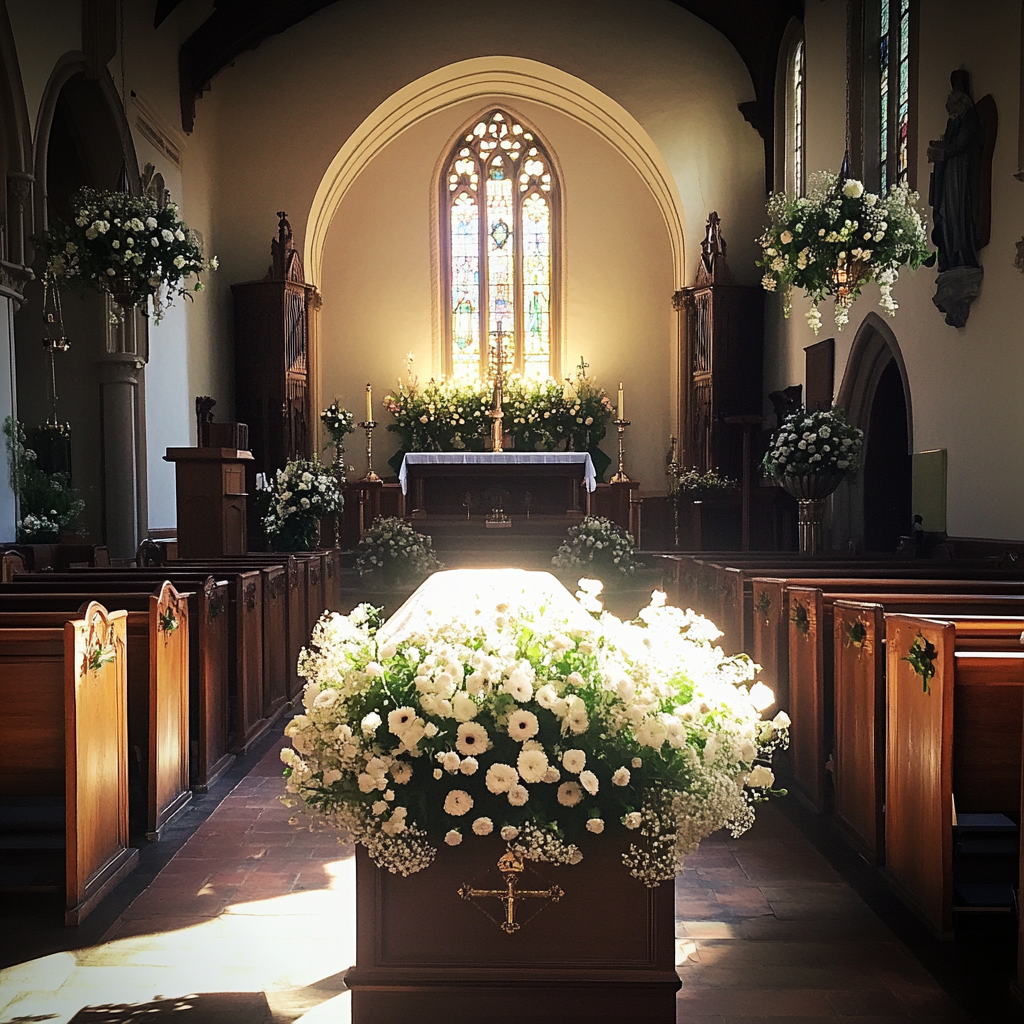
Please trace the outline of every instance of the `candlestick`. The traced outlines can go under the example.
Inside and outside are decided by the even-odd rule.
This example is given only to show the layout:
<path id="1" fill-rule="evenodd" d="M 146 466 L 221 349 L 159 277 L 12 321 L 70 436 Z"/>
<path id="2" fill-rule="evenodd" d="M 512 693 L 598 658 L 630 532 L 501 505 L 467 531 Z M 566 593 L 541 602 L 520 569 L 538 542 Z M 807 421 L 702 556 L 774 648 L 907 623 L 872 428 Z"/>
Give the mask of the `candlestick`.
<path id="1" fill-rule="evenodd" d="M 336 481 L 340 491 L 344 496 L 345 486 L 345 466 L 344 462 L 345 450 L 343 441 L 335 441 L 335 451 L 334 470 Z M 334 549 L 340 549 L 341 545 L 340 540 L 342 521 L 342 515 L 340 511 L 334 514 Z"/>
<path id="2" fill-rule="evenodd" d="M 617 412 L 617 420 L 624 420 L 624 408 L 623 385 L 620 381 L 618 389 Z"/>
<path id="3" fill-rule="evenodd" d="M 372 395 L 372 388 L 370 383 L 367 383 L 365 391 L 366 391 L 366 421 L 369 422 L 373 420 Z"/>
<path id="4" fill-rule="evenodd" d="M 626 475 L 624 467 L 625 463 L 624 436 L 625 428 L 630 425 L 630 421 L 618 417 L 613 422 L 618 431 L 618 471 L 611 479 L 610 483 L 616 483 L 629 482 L 630 478 Z M 620 407 L 621 405 L 621 388 L 620 390 Z"/>
<path id="5" fill-rule="evenodd" d="M 365 430 L 366 436 L 366 446 L 367 474 L 363 477 L 362 482 L 376 482 L 380 480 L 373 470 L 372 465 L 372 431 L 379 424 L 371 418 L 366 419 L 368 420 L 358 424 L 360 428 Z M 368 391 L 368 404 L 369 402 L 369 389 Z"/>

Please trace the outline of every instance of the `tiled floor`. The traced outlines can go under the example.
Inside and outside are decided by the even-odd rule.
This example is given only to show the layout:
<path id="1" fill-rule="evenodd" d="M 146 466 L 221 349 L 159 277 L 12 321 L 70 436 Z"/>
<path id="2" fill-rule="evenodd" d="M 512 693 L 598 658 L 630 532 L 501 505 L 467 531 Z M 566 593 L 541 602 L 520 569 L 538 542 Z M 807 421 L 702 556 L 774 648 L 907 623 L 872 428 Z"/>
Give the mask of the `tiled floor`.
<path id="1" fill-rule="evenodd" d="M 286 1024 L 342 1024 L 349 1020 L 349 1003 L 341 977 L 355 959 L 353 851 L 328 833 L 313 833 L 288 823 L 293 814 L 276 799 L 283 790 L 277 743 L 215 810 L 96 945 L 35 960 L 0 972 L 0 1024 L 43 1020 L 59 1024 L 123 1024 L 173 1013 L 176 1024 Z M 680 990 L 677 1020 L 689 1024 L 752 1024 L 758 1022 L 889 1024 L 916 1021 L 959 1023 L 976 1019 L 959 1010 L 931 975 L 778 807 L 762 807 L 756 827 L 737 842 L 719 835 L 705 842 L 676 883 Z"/>

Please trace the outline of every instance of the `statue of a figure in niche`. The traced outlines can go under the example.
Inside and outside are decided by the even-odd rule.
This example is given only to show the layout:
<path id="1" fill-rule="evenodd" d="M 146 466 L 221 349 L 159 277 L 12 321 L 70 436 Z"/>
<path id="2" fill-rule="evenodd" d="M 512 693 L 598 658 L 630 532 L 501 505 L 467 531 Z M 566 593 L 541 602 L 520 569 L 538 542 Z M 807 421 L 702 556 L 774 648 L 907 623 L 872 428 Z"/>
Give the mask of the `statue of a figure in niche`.
<path id="1" fill-rule="evenodd" d="M 971 99 L 968 73 L 962 69 L 953 72 L 950 78 L 952 88 L 946 103 L 948 118 L 943 138 L 928 142 L 927 159 L 934 165 L 929 188 L 929 202 L 932 208 L 934 225 L 932 239 L 938 250 L 938 274 L 933 302 L 946 316 L 946 324 L 960 328 L 966 325 L 970 306 L 979 295 L 983 273 L 977 252 L 987 241 L 987 213 L 984 209 L 983 183 L 985 156 L 994 141 L 995 123 L 994 105 L 987 96 L 986 117 Z"/>
<path id="2" fill-rule="evenodd" d="M 956 267 L 979 267 L 977 244 L 979 220 L 979 189 L 983 136 L 981 122 L 973 101 L 966 90 L 966 72 L 955 72 L 951 77 L 952 89 L 946 102 L 946 109 L 949 115 L 942 139 L 930 141 L 928 148 L 928 160 L 934 164 L 929 191 L 929 202 L 933 209 L 934 226 L 932 240 L 938 248 L 938 266 L 940 272 Z"/>

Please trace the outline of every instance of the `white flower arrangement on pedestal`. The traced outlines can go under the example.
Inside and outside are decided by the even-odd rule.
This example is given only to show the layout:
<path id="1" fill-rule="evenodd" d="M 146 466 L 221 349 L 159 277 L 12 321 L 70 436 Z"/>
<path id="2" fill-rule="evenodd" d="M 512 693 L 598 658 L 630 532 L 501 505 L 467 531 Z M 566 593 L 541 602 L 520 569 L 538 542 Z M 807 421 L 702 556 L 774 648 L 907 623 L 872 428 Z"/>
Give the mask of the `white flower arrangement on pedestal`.
<path id="1" fill-rule="evenodd" d="M 312 647 L 299 660 L 305 678 L 304 709 L 285 729 L 293 744 L 282 751 L 288 791 L 364 846 L 377 866 L 405 875 L 427 868 L 442 844 L 455 846 L 495 832 L 528 859 L 577 864 L 594 836 L 616 831 L 629 842 L 624 866 L 649 887 L 672 878 L 703 837 L 726 825 L 738 835 L 753 823 L 753 803 L 773 791 L 770 753 L 788 741 L 789 718 L 781 711 L 773 721 L 761 721 L 759 711 L 775 701 L 769 688 L 754 680 L 756 668 L 745 655 L 727 657 L 713 642 L 721 634 L 708 619 L 667 606 L 660 591 L 632 624 L 598 611 L 599 584 L 589 581 L 578 605 L 547 574 L 531 573 L 560 591 L 568 611 L 554 597 L 525 589 L 502 600 L 465 599 L 469 587 L 458 573 L 426 606 L 377 632 L 373 610 L 361 605 L 351 616 L 325 615 L 314 631 Z"/>
<path id="2" fill-rule="evenodd" d="M 268 510 L 263 518 L 263 527 L 277 551 L 309 550 L 315 547 L 319 537 L 320 520 L 342 509 L 343 499 L 336 480 L 330 470 L 314 458 L 313 460 L 295 460 L 288 463 L 283 470 L 278 470 L 270 488 Z"/>
<path id="3" fill-rule="evenodd" d="M 777 480 L 818 476 L 843 478 L 854 476 L 858 470 L 864 432 L 847 422 L 842 409 L 834 408 L 830 410 L 808 411 L 803 409 L 789 415 L 775 434 L 764 457 L 763 468 L 767 474 Z"/>
<path id="4" fill-rule="evenodd" d="M 358 545 L 355 567 L 360 576 L 372 574 L 387 582 L 406 580 L 412 578 L 422 577 L 444 567 L 433 554 L 431 537 L 419 533 L 401 519 L 390 517 L 383 517 L 376 520 Z"/>
<path id="5" fill-rule="evenodd" d="M 861 182 L 826 171 L 813 175 L 807 196 L 791 197 L 783 193 L 772 194 L 766 207 L 770 223 L 758 240 L 764 253 L 757 264 L 766 269 L 761 283 L 766 291 L 782 290 L 785 317 L 789 318 L 792 287 L 802 289 L 813 303 L 806 320 L 816 336 L 821 328 L 820 304 L 827 295 L 835 299 L 835 321 L 840 331 L 849 320 L 849 309 L 867 282 L 877 280 L 881 293 L 880 305 L 892 317 L 898 307 L 891 293 L 902 265 L 914 270 L 934 263 L 935 253 L 929 253 L 923 220 L 915 205 L 920 196 L 903 185 L 893 186 L 885 197 L 866 191 Z"/>

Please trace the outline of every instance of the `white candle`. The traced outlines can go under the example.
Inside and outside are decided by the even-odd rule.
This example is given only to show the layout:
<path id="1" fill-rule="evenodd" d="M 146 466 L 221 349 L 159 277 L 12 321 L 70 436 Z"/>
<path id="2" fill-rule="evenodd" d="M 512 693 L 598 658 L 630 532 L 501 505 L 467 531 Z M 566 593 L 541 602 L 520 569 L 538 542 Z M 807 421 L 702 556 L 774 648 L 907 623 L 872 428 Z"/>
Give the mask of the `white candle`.
<path id="1" fill-rule="evenodd" d="M 372 399 L 372 391 L 371 384 L 367 382 L 366 389 L 366 422 L 372 422 L 373 418 Z"/>
<path id="2" fill-rule="evenodd" d="M 620 382 L 618 390 L 617 413 L 617 419 L 624 420 L 624 411 L 623 388 L 622 382 Z"/>

